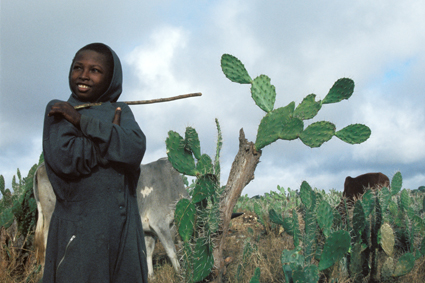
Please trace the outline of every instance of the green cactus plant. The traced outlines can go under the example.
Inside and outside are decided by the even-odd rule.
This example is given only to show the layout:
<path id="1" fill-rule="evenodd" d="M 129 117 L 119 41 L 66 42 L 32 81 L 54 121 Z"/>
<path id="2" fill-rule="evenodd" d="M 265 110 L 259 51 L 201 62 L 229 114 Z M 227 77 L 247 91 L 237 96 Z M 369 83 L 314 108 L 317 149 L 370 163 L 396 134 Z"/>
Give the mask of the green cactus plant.
<path id="1" fill-rule="evenodd" d="M 276 93 L 275 88 L 270 82 L 270 78 L 263 74 L 252 80 L 241 61 L 232 55 L 224 54 L 221 60 L 222 71 L 231 81 L 244 84 L 251 84 L 251 91 L 252 97 L 257 105 L 268 114 L 262 119 L 258 129 L 255 147 L 258 150 L 279 139 L 288 140 L 293 140 L 299 138 L 305 144 L 310 147 L 318 147 L 335 136 L 347 143 L 356 144 L 364 142 L 369 138 L 371 131 L 367 126 L 359 124 L 350 125 L 339 131 L 336 131 L 335 125 L 329 122 L 323 121 L 317 122 L 310 125 L 304 130 L 304 125 L 303 120 L 311 119 L 316 116 L 323 104 L 335 103 L 350 98 L 354 90 L 354 82 L 348 78 L 343 78 L 336 81 L 329 91 L 324 100 L 320 101 L 315 101 L 316 94 L 311 94 L 305 97 L 295 110 L 295 102 L 290 102 L 287 106 L 275 109 L 274 106 Z"/>
<path id="2" fill-rule="evenodd" d="M 345 255 L 348 251 L 350 247 L 351 238 L 348 232 L 343 230 L 341 230 L 332 233 L 326 241 L 320 260 L 318 268 L 322 271 L 332 266 Z"/>
<path id="3" fill-rule="evenodd" d="M 219 216 L 220 212 L 218 203 L 221 191 L 218 176 L 220 171 L 219 158 L 222 138 L 218 121 L 216 120 L 218 135 L 216 155 L 214 164 L 209 156 L 205 154 L 201 154 L 200 143 L 196 130 L 190 127 L 186 128 L 185 136 L 184 140 L 177 132 L 170 131 L 166 142 L 168 158 L 176 170 L 183 174 L 196 176 L 194 188 L 191 194 L 192 198 L 188 199 L 183 198 L 176 203 L 175 220 L 180 235 L 184 243 L 181 251 L 183 260 L 182 267 L 182 275 L 186 282 L 199 282 L 206 278 L 210 273 L 214 265 L 213 251 L 214 247 L 213 239 L 219 228 Z"/>
<path id="4" fill-rule="evenodd" d="M 350 249 L 350 235 L 345 231 L 332 232 L 331 228 L 333 223 L 333 209 L 317 192 L 313 191 L 308 183 L 304 181 L 300 188 L 300 197 L 302 205 L 299 209 L 303 210 L 304 230 L 302 234 L 298 227 L 298 215 L 294 208 L 292 217 L 287 217 L 283 218 L 272 209 L 269 212 L 270 221 L 283 226 L 285 232 L 294 237 L 294 243 L 295 249 L 291 251 L 287 250 L 283 251 L 281 259 L 286 279 L 286 282 L 317 282 L 319 279 L 319 271 L 327 269 L 335 264 Z M 325 245 L 322 246 L 318 244 L 318 226 L 325 237 Z M 313 258 L 319 261 L 319 266 L 312 264 Z"/>
<path id="5" fill-rule="evenodd" d="M 258 283 L 260 282 L 260 278 L 261 272 L 259 267 L 257 267 L 254 272 L 254 274 L 250 281 L 250 283 Z"/>
<path id="6" fill-rule="evenodd" d="M 330 235 L 333 222 L 333 218 L 334 216 L 332 207 L 325 201 L 322 201 L 319 205 L 317 209 L 317 221 L 319 226 L 322 230 L 326 238 Z"/>
<path id="7" fill-rule="evenodd" d="M 252 79 L 241 61 L 232 55 L 224 54 L 221 58 L 221 67 L 224 74 L 229 80 L 242 84 L 251 84 L 251 95 L 256 105 L 266 113 L 258 126 L 255 144 L 249 146 L 249 154 L 243 156 L 239 151 L 237 158 L 251 160 L 249 167 L 236 166 L 234 172 L 240 171 L 253 171 L 248 174 L 236 174 L 241 183 L 231 181 L 225 188 L 226 192 L 223 198 L 220 192 L 223 188 L 218 184 L 220 171 L 216 166 L 218 162 L 217 154 L 213 165 L 211 158 L 200 153 L 200 144 L 196 131 L 191 128 L 187 128 L 184 139 L 177 132 L 170 131 L 166 143 L 168 158 L 176 170 L 186 175 L 196 176 L 195 188 L 192 193 L 191 204 L 195 206 L 196 216 L 194 220 L 183 221 L 183 215 L 180 220 L 184 226 L 183 230 L 188 229 L 192 222 L 195 229 L 184 232 L 187 242 L 185 248 L 188 253 L 198 235 L 211 235 L 215 232 L 208 228 L 214 226 L 208 224 L 211 217 L 213 223 L 217 223 L 221 211 L 223 215 L 223 226 L 229 225 L 229 216 L 228 211 L 232 211 L 241 191 L 251 179 L 261 156 L 261 149 L 279 139 L 288 140 L 300 139 L 303 143 L 310 147 L 318 147 L 335 136 L 345 142 L 353 144 L 365 142 L 369 137 L 371 132 L 367 126 L 358 124 L 350 125 L 338 131 L 333 123 L 325 121 L 314 122 L 304 129 L 304 121 L 315 117 L 323 104 L 336 103 L 348 98 L 352 95 L 354 88 L 354 83 L 351 79 L 343 78 L 336 81 L 329 91 L 324 100 L 316 102 L 316 95 L 310 94 L 295 108 L 295 102 L 291 102 L 286 106 L 275 109 L 276 91 L 268 76 L 262 75 Z M 300 231 L 298 220 L 299 215 L 294 208 L 291 216 L 281 219 L 272 207 L 269 212 L 270 216 L 276 218 L 288 233 L 293 234 L 295 247 L 305 241 L 304 247 L 308 261 L 319 252 L 314 252 L 316 239 L 315 229 L 317 225 L 315 206 L 323 201 L 319 194 L 309 192 L 306 197 L 303 216 L 306 222 L 304 233 Z M 331 235 L 329 226 L 332 221 L 322 221 L 323 227 L 326 235 Z M 248 143 L 241 130 L 240 143 Z M 321 209 L 326 210 L 328 215 L 334 215 L 330 211 L 328 206 L 323 205 Z M 206 229 L 203 233 L 197 232 L 200 225 Z M 216 254 L 219 261 L 222 250 L 218 249 Z M 221 138 L 217 143 L 217 153 L 221 145 Z M 220 269 L 219 274 L 219 281 L 224 269 Z M 213 247 L 213 241 L 207 243 L 209 247 Z M 221 244 L 224 237 L 218 237 Z M 193 260 L 189 254 L 186 259 Z M 308 272 L 316 268 L 308 268 Z M 188 202 L 182 205 L 188 207 Z M 297 268 L 297 274 L 302 271 Z M 212 208 L 214 212 L 207 212 Z M 297 199 L 294 205 L 298 206 Z M 226 231 L 227 227 L 221 227 Z"/>
<path id="8" fill-rule="evenodd" d="M 391 181 L 391 195 L 393 196 L 397 194 L 401 189 L 402 185 L 402 176 L 400 172 L 397 172 L 393 177 Z"/>
<path id="9" fill-rule="evenodd" d="M 395 238 L 393 230 L 389 224 L 385 223 L 381 226 L 380 230 L 381 238 L 381 244 L 382 248 L 386 254 L 390 257 L 392 257 L 394 252 L 395 240 Z"/>
<path id="10" fill-rule="evenodd" d="M 0 177 L 0 192 L 2 193 L 2 197 L 0 200 L 0 227 L 4 227 L 5 229 L 9 228 L 12 223 L 13 223 L 14 217 L 12 210 L 13 198 L 12 194 L 9 189 L 5 189 L 5 183 L 4 178 L 1 174 Z"/>
<path id="11" fill-rule="evenodd" d="M 404 253 L 399 259 L 395 266 L 394 274 L 391 276 L 396 277 L 402 276 L 408 273 L 413 269 L 415 261 L 415 258 L 413 254 L 411 253 Z"/>
<path id="12" fill-rule="evenodd" d="M 421 253 L 416 248 L 416 256 L 413 252 L 415 249 L 413 245 L 414 239 L 423 222 L 421 218 L 413 212 L 411 205 L 411 198 L 406 188 L 400 192 L 402 185 L 402 177 L 399 171 L 392 177 L 391 190 L 385 187 L 380 191 L 375 191 L 369 190 L 363 195 L 362 199 L 356 202 L 353 213 L 353 235 L 350 265 L 350 272 L 355 282 L 362 282 L 363 278 L 370 275 L 370 282 L 378 282 L 407 274 L 413 267 L 415 259 L 421 257 Z M 409 252 L 405 254 L 395 263 L 393 258 L 395 251 L 397 239 L 408 242 Z M 380 244 L 387 257 L 379 273 L 378 270 L 378 250 Z M 363 268 L 363 273 L 359 272 L 359 259 Z M 391 199 L 396 197 L 397 203 Z M 394 230 L 390 223 L 394 224 Z"/>

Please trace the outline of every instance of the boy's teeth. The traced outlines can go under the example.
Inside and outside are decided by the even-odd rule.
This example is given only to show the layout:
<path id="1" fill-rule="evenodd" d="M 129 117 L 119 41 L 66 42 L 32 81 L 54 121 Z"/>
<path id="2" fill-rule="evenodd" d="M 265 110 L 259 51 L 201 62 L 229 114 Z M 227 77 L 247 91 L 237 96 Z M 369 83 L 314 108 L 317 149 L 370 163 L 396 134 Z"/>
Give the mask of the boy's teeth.
<path id="1" fill-rule="evenodd" d="M 83 88 L 88 88 L 88 86 L 84 85 L 78 85 L 78 87 Z"/>

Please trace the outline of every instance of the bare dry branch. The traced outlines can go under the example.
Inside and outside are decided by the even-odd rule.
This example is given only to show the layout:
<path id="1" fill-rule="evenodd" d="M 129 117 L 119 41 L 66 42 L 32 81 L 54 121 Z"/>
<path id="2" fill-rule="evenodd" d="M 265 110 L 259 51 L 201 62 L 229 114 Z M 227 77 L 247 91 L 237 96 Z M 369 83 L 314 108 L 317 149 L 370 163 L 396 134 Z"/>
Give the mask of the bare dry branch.
<path id="1" fill-rule="evenodd" d="M 153 99 L 149 100 L 129 101 L 122 101 L 125 103 L 129 105 L 148 104 L 158 103 L 163 102 L 167 102 L 175 100 L 181 99 L 198 96 L 202 96 L 202 93 L 198 92 L 196 93 L 192 93 L 166 98 Z M 78 105 L 74 107 L 74 108 L 78 110 L 79 109 L 85 108 L 93 106 L 98 106 L 102 104 L 103 103 L 85 103 L 87 104 Z"/>

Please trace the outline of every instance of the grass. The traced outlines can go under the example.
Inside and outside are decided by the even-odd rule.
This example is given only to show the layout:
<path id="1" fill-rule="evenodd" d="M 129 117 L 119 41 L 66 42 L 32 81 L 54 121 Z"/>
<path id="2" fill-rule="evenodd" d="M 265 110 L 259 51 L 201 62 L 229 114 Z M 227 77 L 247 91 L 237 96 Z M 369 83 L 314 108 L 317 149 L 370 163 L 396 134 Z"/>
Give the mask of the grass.
<path id="1" fill-rule="evenodd" d="M 17 233 L 16 221 L 7 229 L 0 227 L 0 282 L 5 283 L 16 283 L 20 282 L 31 283 L 39 282 L 41 278 L 40 267 L 37 263 L 35 251 L 33 249 L 31 244 L 33 240 L 33 235 L 32 233 L 25 236 Z"/>

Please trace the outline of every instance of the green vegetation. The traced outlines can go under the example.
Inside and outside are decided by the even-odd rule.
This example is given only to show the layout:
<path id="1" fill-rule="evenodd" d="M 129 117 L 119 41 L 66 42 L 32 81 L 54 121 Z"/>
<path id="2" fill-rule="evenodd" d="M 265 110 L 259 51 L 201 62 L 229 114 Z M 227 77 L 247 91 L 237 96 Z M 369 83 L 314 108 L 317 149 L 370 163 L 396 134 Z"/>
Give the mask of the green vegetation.
<path id="1" fill-rule="evenodd" d="M 33 182 L 34 174 L 38 165 L 34 164 L 26 177 L 22 178 L 20 170 L 17 170 L 17 178 L 13 175 L 12 184 L 12 191 L 5 187 L 4 177 L 0 174 L 0 190 L 2 197 L 0 200 L 0 246 L 0 256 L 2 263 L 2 268 L 5 268 L 5 272 L 0 273 L 0 281 L 5 281 L 9 276 L 24 279 L 28 282 L 32 282 L 37 277 L 40 267 L 35 264 L 35 256 L 33 247 L 34 233 L 37 217 L 37 210 L 36 203 L 33 192 Z M 39 164 L 43 162 L 43 156 L 40 156 Z"/>
<path id="2" fill-rule="evenodd" d="M 392 179 L 391 187 L 380 190 L 369 190 L 351 207 L 346 206 L 343 212 L 349 217 L 342 217 L 337 210 L 340 193 L 332 191 L 328 194 L 329 203 L 324 196 L 323 192 L 311 188 L 307 182 L 302 183 L 299 194 L 292 194 L 290 189 L 286 191 L 278 186 L 279 193 L 267 193 L 262 197 L 249 198 L 245 196 L 241 197 L 237 205 L 239 211 L 254 211 L 257 215 L 257 221 L 263 226 L 281 225 L 285 233 L 293 238 L 294 249 L 286 249 L 282 251 L 281 260 L 286 282 L 318 282 L 320 275 L 330 282 L 336 270 L 345 270 L 346 276 L 356 282 L 362 282 L 366 279 L 370 282 L 393 282 L 397 278 L 408 274 L 415 267 L 415 262 L 419 260 L 423 262 L 425 253 L 424 194 L 419 194 L 405 189 L 401 190 L 402 182 L 402 175 L 398 171 Z M 301 202 L 295 207 L 288 207 L 288 200 L 289 195 L 293 203 Z M 270 224 L 265 221 L 268 212 Z M 279 213 L 274 209 L 280 206 Z"/>
<path id="3" fill-rule="evenodd" d="M 226 211 L 233 210 L 237 199 L 241 194 L 242 189 L 251 180 L 248 176 L 253 175 L 261 154 L 261 149 L 279 139 L 288 140 L 300 139 L 304 144 L 312 148 L 319 147 L 334 136 L 349 144 L 359 144 L 367 140 L 372 132 L 366 125 L 358 124 L 350 125 L 337 132 L 334 123 L 326 121 L 319 121 L 311 124 L 304 129 L 304 120 L 310 120 L 316 116 L 323 104 L 336 103 L 351 97 L 354 90 L 354 82 L 348 78 L 342 78 L 336 81 L 323 100 L 315 101 L 316 94 L 310 94 L 295 108 L 295 102 L 290 102 L 287 106 L 274 109 L 276 94 L 275 88 L 271 83 L 271 79 L 264 74 L 252 79 L 240 60 L 230 54 L 224 54 L 221 59 L 222 71 L 229 80 L 242 84 L 251 84 L 251 95 L 254 101 L 266 114 L 260 122 L 252 155 L 239 152 L 234 161 L 240 159 L 251 160 L 240 162 L 236 169 L 232 167 L 234 176 L 229 176 L 230 183 L 222 188 L 219 183 L 219 153 L 222 146 L 220 128 L 218 124 L 219 138 L 217 144 L 217 152 L 214 164 L 209 156 L 205 154 L 201 155 L 200 144 L 196 130 L 190 127 L 186 128 L 185 138 L 173 131 L 169 131 L 166 141 L 167 153 L 169 159 L 175 169 L 185 175 L 196 176 L 195 187 L 192 194 L 192 198 L 179 201 L 176 207 L 175 219 L 184 243 L 182 276 L 188 282 L 198 282 L 209 276 L 215 261 L 218 268 L 218 274 L 217 281 L 220 281 L 224 271 L 224 266 L 221 260 L 223 248 L 223 238 L 215 240 L 219 227 L 226 233 L 228 228 L 229 215 Z M 286 228 L 290 227 L 296 246 L 301 239 L 296 215 L 294 211 L 293 220 L 283 224 Z M 329 235 L 330 244 L 338 243 L 349 236 L 344 233 L 340 234 Z M 332 264 L 337 260 L 341 253 L 346 253 L 345 246 L 336 250 L 337 255 L 329 255 L 333 260 Z M 308 210 L 308 221 L 313 222 L 313 210 Z M 305 194 L 310 205 L 315 205 L 315 198 L 311 198 Z M 309 237 L 313 237 L 313 229 L 306 226 Z M 313 274 L 315 271 L 313 266 L 307 270 Z M 297 267 L 296 274 L 302 274 L 301 270 Z M 261 214 L 258 219 L 265 225 Z M 254 210 L 258 211 L 261 207 L 255 206 Z M 308 252 L 314 247 L 308 246 Z M 321 264 L 319 268 L 326 269 Z M 243 164 L 253 164 L 248 166 Z M 310 259 L 310 254 L 306 259 Z"/>
<path id="4" fill-rule="evenodd" d="M 222 191 L 219 184 L 220 168 L 219 159 L 222 141 L 220 126 L 217 119 L 216 122 L 218 134 L 216 155 L 214 165 L 211 158 L 206 154 L 201 154 L 200 143 L 196 130 L 190 127 L 186 128 L 185 138 L 181 137 L 177 132 L 170 131 L 166 142 L 168 157 L 170 161 L 177 170 L 184 174 L 197 177 L 193 189 L 189 191 L 191 198 L 187 199 L 182 199 L 176 204 L 175 219 L 179 233 L 184 243 L 181 253 L 183 258 L 182 263 L 182 276 L 185 282 L 198 282 L 204 279 L 210 274 L 214 264 L 213 251 L 214 246 L 213 239 L 219 228 L 219 198 Z"/>
<path id="5" fill-rule="evenodd" d="M 354 82 L 348 78 L 342 78 L 336 81 L 323 100 L 315 101 L 316 94 L 308 94 L 299 105 L 295 109 L 295 102 L 290 102 L 287 106 L 274 109 L 276 93 L 275 88 L 271 83 L 271 79 L 265 75 L 261 75 L 252 80 L 241 61 L 232 55 L 224 54 L 221 59 L 221 64 L 223 72 L 227 78 L 233 82 L 244 84 L 251 84 L 251 94 L 254 101 L 266 114 L 260 122 L 255 143 L 255 149 L 259 150 L 279 139 L 288 140 L 293 140 L 298 138 L 306 145 L 313 148 L 318 147 L 335 136 L 345 142 L 352 144 L 359 144 L 367 140 L 371 133 L 370 129 L 366 126 L 361 124 L 352 124 L 337 132 L 334 123 L 326 121 L 321 121 L 313 123 L 304 129 L 304 120 L 309 120 L 315 117 L 321 108 L 323 104 L 337 103 L 345 99 L 349 99 L 353 93 L 354 89 Z"/>

